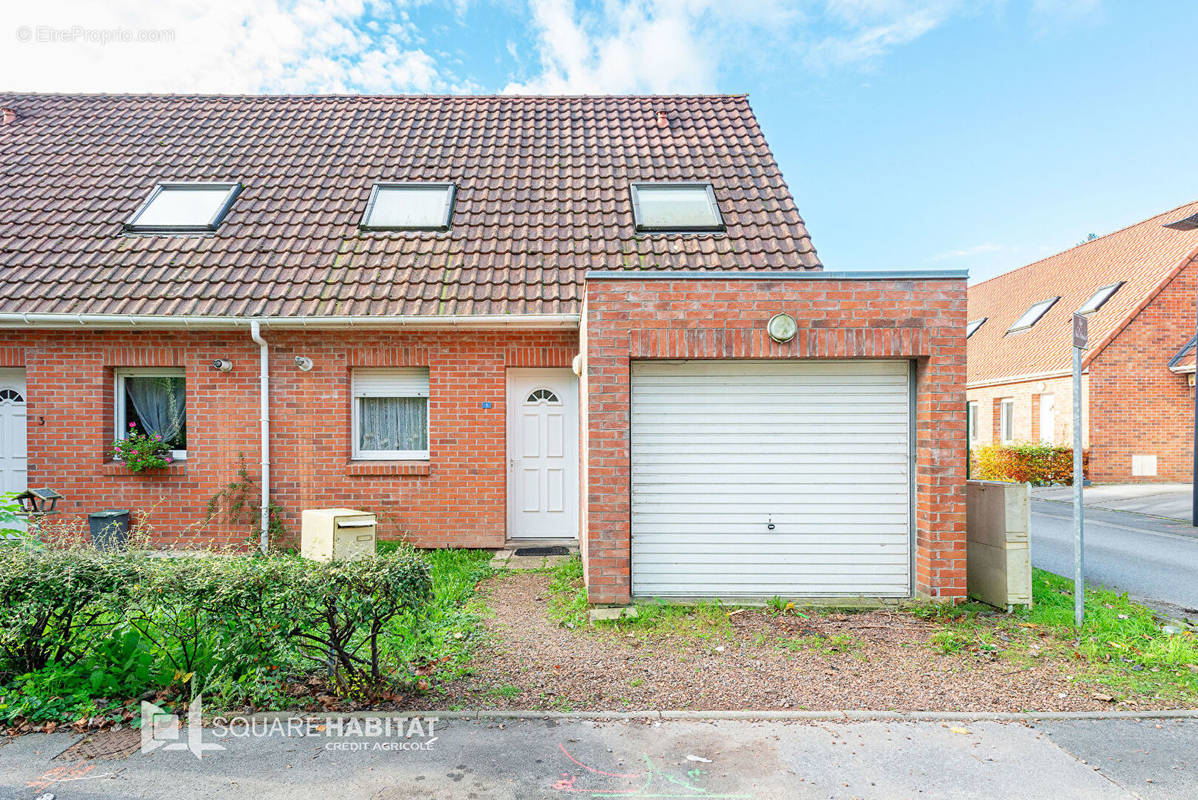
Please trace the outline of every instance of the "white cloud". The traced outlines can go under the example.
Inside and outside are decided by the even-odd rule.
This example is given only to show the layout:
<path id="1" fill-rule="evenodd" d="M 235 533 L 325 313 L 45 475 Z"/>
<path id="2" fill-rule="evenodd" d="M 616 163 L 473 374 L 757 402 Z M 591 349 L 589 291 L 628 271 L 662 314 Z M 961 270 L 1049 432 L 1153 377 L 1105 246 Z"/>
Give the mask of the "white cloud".
<path id="1" fill-rule="evenodd" d="M 533 27 L 540 52 L 540 72 L 530 79 L 510 83 L 505 91 L 521 93 L 678 92 L 715 90 L 722 67 L 735 60 L 766 61 L 784 65 L 800 58 L 810 66 L 829 67 L 866 64 L 895 48 L 915 41 L 959 11 L 963 0 L 824 0 L 802 4 L 772 0 L 608 0 L 592 8 L 574 0 L 530 0 Z"/>
<path id="2" fill-rule="evenodd" d="M 744 0 L 734 3 L 723 0 L 607 0 L 599 13 L 579 9 L 573 0 L 529 0 L 540 53 L 540 73 L 529 80 L 510 83 L 504 91 L 516 93 L 684 92 L 713 90 L 722 60 L 757 37 L 757 45 L 782 33 L 797 15 L 784 4 L 773 0 Z"/>
<path id="3" fill-rule="evenodd" d="M 403 0 L 213 0 L 197 3 L 191 0 L 107 0 L 47 0 L 6 15 L 11 27 L 0 35 L 13 38 L 0 49 L 0 69 L 7 90 L 135 92 L 361 92 L 442 91 L 456 83 L 419 44 L 420 36 L 406 16 Z M 134 37 L 134 41 L 102 41 L 105 32 Z"/>
<path id="4" fill-rule="evenodd" d="M 804 53 L 805 62 L 813 66 L 823 68 L 873 62 L 894 48 L 913 42 L 948 20 L 960 7 L 958 0 L 933 0 L 922 2 L 911 0 L 825 0 L 821 22 L 834 29 L 814 38 Z"/>

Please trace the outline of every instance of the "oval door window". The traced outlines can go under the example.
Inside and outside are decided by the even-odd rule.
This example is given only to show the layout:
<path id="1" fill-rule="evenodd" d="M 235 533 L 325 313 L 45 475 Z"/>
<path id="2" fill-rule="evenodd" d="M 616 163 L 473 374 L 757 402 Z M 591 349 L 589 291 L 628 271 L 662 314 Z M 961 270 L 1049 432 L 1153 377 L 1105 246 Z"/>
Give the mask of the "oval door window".
<path id="1" fill-rule="evenodd" d="M 559 404 L 560 400 L 554 392 L 548 389 L 540 388 L 531 392 L 526 399 L 525 404 Z"/>
<path id="2" fill-rule="evenodd" d="M 24 399 L 18 391 L 8 388 L 0 389 L 0 402 L 11 402 L 20 403 L 24 402 Z"/>

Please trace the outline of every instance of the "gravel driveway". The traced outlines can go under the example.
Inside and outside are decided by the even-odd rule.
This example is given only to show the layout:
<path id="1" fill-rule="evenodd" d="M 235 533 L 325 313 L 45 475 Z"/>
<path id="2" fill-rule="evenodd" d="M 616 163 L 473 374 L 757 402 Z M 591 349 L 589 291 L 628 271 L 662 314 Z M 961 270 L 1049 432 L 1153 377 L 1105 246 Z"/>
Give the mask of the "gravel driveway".
<path id="1" fill-rule="evenodd" d="M 657 628 L 634 635 L 608 628 L 567 628 L 547 615 L 549 576 L 543 573 L 514 573 L 488 583 L 483 592 L 493 613 L 486 623 L 490 637 L 473 659 L 471 675 L 445 687 L 449 697 L 426 698 L 438 707 L 507 708 L 564 710 L 695 709 L 1020 711 L 1031 710 L 1110 710 L 1113 704 L 1094 698 L 1095 688 L 1068 680 L 1069 661 L 1045 658 L 1026 665 L 966 653 L 943 655 L 927 644 L 937 626 L 910 614 L 883 610 L 863 613 L 812 615 L 811 621 L 749 609 L 731 615 L 731 631 L 703 638 Z M 1125 701 L 1117 706 L 1123 709 L 1152 707 Z"/>

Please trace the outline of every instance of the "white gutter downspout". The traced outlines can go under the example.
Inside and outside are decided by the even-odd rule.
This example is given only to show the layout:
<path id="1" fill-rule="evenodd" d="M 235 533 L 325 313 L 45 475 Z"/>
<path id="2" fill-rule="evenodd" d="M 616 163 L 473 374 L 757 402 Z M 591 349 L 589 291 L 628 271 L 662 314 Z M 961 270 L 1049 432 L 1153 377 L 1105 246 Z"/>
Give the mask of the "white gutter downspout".
<path id="1" fill-rule="evenodd" d="M 259 320 L 251 320 L 250 325 L 251 338 L 260 347 L 260 417 L 261 489 L 260 548 L 263 554 L 267 554 L 269 547 L 270 498 L 269 418 L 269 343 L 261 337 Z"/>

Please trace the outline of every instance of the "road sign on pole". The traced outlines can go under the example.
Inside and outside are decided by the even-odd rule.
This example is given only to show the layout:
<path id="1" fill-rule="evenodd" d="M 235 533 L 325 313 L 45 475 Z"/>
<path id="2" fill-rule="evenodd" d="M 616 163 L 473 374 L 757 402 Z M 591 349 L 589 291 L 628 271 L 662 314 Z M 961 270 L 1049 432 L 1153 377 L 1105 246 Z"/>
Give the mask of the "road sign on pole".
<path id="1" fill-rule="evenodd" d="M 1082 352 L 1088 345 L 1088 318 L 1075 312 L 1072 317 L 1073 357 L 1073 509 L 1075 569 L 1075 625 L 1080 628 L 1084 619 L 1084 537 L 1083 484 L 1082 385 L 1081 374 Z"/>

